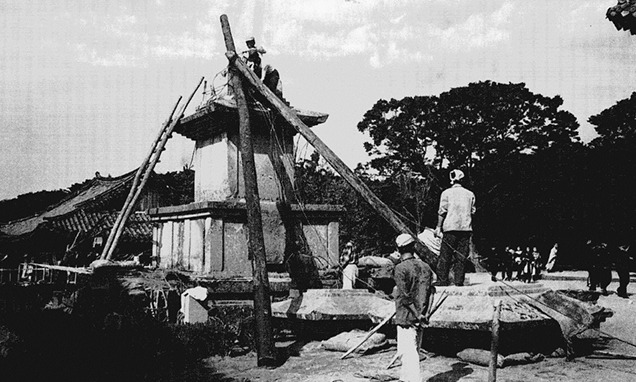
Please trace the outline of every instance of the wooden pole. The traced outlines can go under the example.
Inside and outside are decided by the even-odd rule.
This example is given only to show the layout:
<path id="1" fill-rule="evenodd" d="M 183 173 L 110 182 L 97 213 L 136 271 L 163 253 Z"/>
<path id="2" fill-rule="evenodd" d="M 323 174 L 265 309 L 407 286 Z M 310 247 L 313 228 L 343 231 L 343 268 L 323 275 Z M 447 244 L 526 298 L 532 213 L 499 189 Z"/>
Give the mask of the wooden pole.
<path id="1" fill-rule="evenodd" d="M 500 319 L 501 305 L 503 303 L 498 299 L 494 307 L 494 311 L 492 323 L 491 355 L 490 363 L 489 368 L 489 375 L 488 382 L 496 382 L 496 375 L 498 354 L 499 334 Z"/>
<path id="2" fill-rule="evenodd" d="M 154 168 L 158 162 L 166 144 L 172 135 L 172 132 L 183 116 L 185 110 L 198 90 L 204 79 L 203 76 L 187 100 L 179 109 L 176 116 L 172 120 L 168 126 L 162 130 L 162 134 L 158 142 L 151 153 L 149 157 L 144 160 L 144 169 L 142 177 L 138 184 L 135 181 L 130 191 L 133 195 L 131 199 L 122 211 L 123 215 L 121 223 L 117 228 L 116 232 L 106 257 L 106 260 L 110 260 L 114 253 L 115 248 L 124 229 L 126 222 L 133 210 L 138 199 L 142 192 L 144 187 L 152 174 Z"/>
<path id="3" fill-rule="evenodd" d="M 182 98 L 180 95 L 179 97 L 166 121 L 162 126 L 158 135 L 153 142 L 150 151 L 138 169 L 133 180 L 129 193 L 125 201 L 121 211 L 118 215 L 112 229 L 111 230 L 102 251 L 101 259 L 104 260 L 108 255 L 118 227 L 122 224 L 123 216 L 125 215 L 125 211 L 127 207 L 131 202 L 133 198 L 136 186 L 144 171 L 149 160 L 157 145 L 160 141 L 166 128 L 172 121 L 174 117 L 174 114 Z"/>
<path id="4" fill-rule="evenodd" d="M 233 89 L 238 108 L 240 136 L 240 150 L 242 162 L 245 187 L 245 196 L 247 209 L 248 241 L 249 252 L 253 262 L 254 311 L 256 327 L 257 349 L 257 360 L 258 366 L 274 366 L 276 361 L 271 318 L 271 306 L 269 294 L 269 282 L 266 267 L 266 258 L 261 216 L 260 199 L 258 191 L 257 178 L 250 124 L 249 111 L 242 85 L 241 77 L 236 73 L 236 69 L 231 68 L 230 72 Z M 227 15 L 222 15 L 220 19 L 227 50 L 235 55 L 235 47 Z"/>
<path id="5" fill-rule="evenodd" d="M 242 60 L 238 59 L 235 52 L 227 52 L 228 58 L 233 65 L 243 76 L 286 120 L 296 131 L 302 135 L 335 170 L 339 174 L 398 232 L 410 234 L 415 240 L 416 251 L 431 268 L 436 272 L 437 264 L 437 256 L 431 252 L 388 206 L 378 198 L 332 150 L 308 127 L 299 119 L 295 112 L 284 103 L 266 87 L 246 65 Z"/>
<path id="6" fill-rule="evenodd" d="M 358 348 L 383 326 L 388 322 L 394 317 L 396 313 L 395 312 L 388 316 L 386 318 L 370 331 L 367 334 L 359 343 L 348 350 L 341 358 L 342 359 L 346 358 L 346 357 L 352 353 Z"/>

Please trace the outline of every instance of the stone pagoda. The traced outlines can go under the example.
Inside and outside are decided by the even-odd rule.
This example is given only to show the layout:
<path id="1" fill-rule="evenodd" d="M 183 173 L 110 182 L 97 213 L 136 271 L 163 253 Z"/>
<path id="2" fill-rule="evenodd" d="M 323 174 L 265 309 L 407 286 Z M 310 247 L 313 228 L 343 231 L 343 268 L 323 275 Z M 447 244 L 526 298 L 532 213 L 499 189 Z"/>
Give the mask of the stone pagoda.
<path id="1" fill-rule="evenodd" d="M 156 223 L 153 232 L 153 252 L 161 268 L 176 268 L 215 278 L 252 277 L 252 262 L 248 255 L 247 220 L 242 163 L 239 148 L 240 137 L 237 108 L 232 98 L 211 99 L 191 115 L 182 118 L 173 131 L 195 141 L 194 166 L 195 173 L 194 202 L 186 205 L 157 208 L 150 211 L 151 218 Z M 288 271 L 293 276 L 295 263 L 306 272 L 308 264 L 317 277 L 319 270 L 338 264 L 338 252 L 339 218 L 344 211 L 341 206 L 299 204 L 294 188 L 294 138 L 296 131 L 282 118 L 272 110 L 250 103 L 250 117 L 268 270 L 275 272 Z M 310 128 L 326 121 L 328 114 L 293 109 L 299 117 Z"/>

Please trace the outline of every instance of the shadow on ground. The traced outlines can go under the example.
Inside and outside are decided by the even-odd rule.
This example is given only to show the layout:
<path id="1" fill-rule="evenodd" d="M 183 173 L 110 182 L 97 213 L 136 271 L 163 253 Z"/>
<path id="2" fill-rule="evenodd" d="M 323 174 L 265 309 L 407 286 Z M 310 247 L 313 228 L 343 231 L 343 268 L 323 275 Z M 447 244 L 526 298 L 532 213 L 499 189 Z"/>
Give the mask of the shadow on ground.
<path id="1" fill-rule="evenodd" d="M 457 362 L 451 365 L 452 369 L 448 371 L 434 375 L 427 380 L 427 382 L 455 382 L 468 375 L 472 374 L 474 370 L 467 365 L 469 364 L 462 362 Z"/>

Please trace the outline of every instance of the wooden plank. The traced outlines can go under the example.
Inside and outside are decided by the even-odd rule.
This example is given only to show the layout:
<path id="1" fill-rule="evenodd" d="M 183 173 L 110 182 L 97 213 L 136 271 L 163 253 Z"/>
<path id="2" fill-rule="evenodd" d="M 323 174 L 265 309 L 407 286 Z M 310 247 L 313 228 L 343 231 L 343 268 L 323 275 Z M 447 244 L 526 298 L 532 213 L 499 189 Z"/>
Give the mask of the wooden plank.
<path id="1" fill-rule="evenodd" d="M 406 224 L 405 225 L 394 212 L 371 191 L 366 184 L 359 179 L 352 170 L 348 168 L 340 158 L 308 127 L 300 120 L 294 111 L 285 104 L 266 87 L 262 83 L 236 54 L 234 51 L 228 51 L 226 55 L 233 67 L 237 68 L 242 75 L 281 115 L 292 127 L 298 131 L 334 169 L 337 173 L 341 175 L 350 185 L 356 191 L 399 233 L 408 233 L 416 239 L 415 245 L 418 253 L 429 265 L 434 272 L 437 268 L 437 256 L 430 251 L 417 237 Z"/>

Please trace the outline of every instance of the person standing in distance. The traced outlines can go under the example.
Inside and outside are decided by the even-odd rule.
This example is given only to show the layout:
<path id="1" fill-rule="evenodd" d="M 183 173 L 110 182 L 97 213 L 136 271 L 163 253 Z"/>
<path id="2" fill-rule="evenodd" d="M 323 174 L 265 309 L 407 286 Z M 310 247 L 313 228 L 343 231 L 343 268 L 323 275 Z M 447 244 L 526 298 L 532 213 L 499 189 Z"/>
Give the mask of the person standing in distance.
<path id="1" fill-rule="evenodd" d="M 416 257 L 414 249 L 415 240 L 410 234 L 401 234 L 396 239 L 396 244 L 400 257 L 398 264 L 394 267 L 394 277 L 396 285 L 394 292 L 396 311 L 394 320 L 397 326 L 397 351 L 402 357 L 402 364 L 400 374 L 400 380 L 406 382 L 421 382 L 421 377 L 419 361 L 419 342 L 421 338 L 417 335 L 421 324 L 427 324 L 425 315 L 428 310 L 429 299 L 432 294 L 432 271 L 428 264 Z"/>
<path id="2" fill-rule="evenodd" d="M 438 213 L 438 222 L 435 233 L 437 237 L 442 236 L 442 242 L 438 264 L 438 286 L 450 286 L 449 273 L 452 267 L 454 275 L 454 285 L 463 286 L 465 277 L 464 262 L 468 258 L 470 238 L 472 234 L 472 217 L 475 211 L 475 197 L 473 192 L 463 187 L 461 183 L 465 173 L 456 169 L 450 172 L 451 187 L 443 191 L 441 195 Z"/>
<path id="3" fill-rule="evenodd" d="M 354 289 L 359 272 L 358 271 L 358 257 L 353 242 L 349 241 L 346 244 L 341 255 L 340 260 L 342 269 L 343 285 L 343 289 Z"/>

